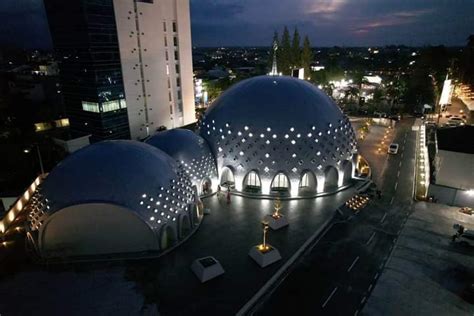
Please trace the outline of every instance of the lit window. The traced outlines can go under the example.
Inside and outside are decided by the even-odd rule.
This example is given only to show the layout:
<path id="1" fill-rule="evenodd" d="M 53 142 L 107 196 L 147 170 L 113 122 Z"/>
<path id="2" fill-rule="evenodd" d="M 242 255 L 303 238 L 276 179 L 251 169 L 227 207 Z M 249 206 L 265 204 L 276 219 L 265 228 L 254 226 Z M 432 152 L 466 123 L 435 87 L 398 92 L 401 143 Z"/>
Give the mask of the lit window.
<path id="1" fill-rule="evenodd" d="M 278 137 L 276 136 L 278 135 L 274 134 L 271 136 L 275 139 Z"/>
<path id="2" fill-rule="evenodd" d="M 295 145 L 294 144 L 297 142 L 295 140 L 291 140 L 291 144 Z"/>
<path id="3" fill-rule="evenodd" d="M 269 127 L 267 127 L 267 131 L 270 132 L 271 130 L 271 128 Z"/>
<path id="4" fill-rule="evenodd" d="M 290 131 L 293 132 L 294 130 L 293 126 L 292 128 L 291 126 Z"/>
<path id="5" fill-rule="evenodd" d="M 247 126 L 245 126 L 244 129 L 247 130 L 250 128 Z"/>
<path id="6" fill-rule="evenodd" d="M 103 102 L 102 104 L 102 108 L 103 112 L 107 112 L 114 111 L 120 109 L 120 100 L 114 100 L 112 101 Z"/>
<path id="7" fill-rule="evenodd" d="M 271 157 L 270 156 L 269 153 L 266 153 L 265 156 L 267 158 Z"/>
<path id="8" fill-rule="evenodd" d="M 288 133 L 287 135 L 286 133 L 284 137 L 286 138 L 284 139 L 286 139 L 290 138 L 289 137 Z"/>
<path id="9" fill-rule="evenodd" d="M 307 135 L 308 137 L 312 137 L 312 133 L 308 133 Z"/>
<path id="10" fill-rule="evenodd" d="M 253 137 L 253 134 L 251 133 L 249 133 L 249 137 Z"/>
<path id="11" fill-rule="evenodd" d="M 99 105 L 98 103 L 94 102 L 82 101 L 82 109 L 85 111 L 98 113 L 100 112 Z"/>
<path id="12" fill-rule="evenodd" d="M 242 152 L 241 150 L 239 153 L 240 156 L 243 156 L 244 154 L 243 150 Z"/>

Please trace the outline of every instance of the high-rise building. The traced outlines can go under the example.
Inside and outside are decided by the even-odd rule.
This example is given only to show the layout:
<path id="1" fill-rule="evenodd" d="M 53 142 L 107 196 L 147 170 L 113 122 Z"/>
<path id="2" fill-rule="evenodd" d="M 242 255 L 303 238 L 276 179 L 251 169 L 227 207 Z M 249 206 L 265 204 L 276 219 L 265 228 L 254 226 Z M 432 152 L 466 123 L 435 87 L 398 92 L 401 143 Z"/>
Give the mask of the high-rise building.
<path id="1" fill-rule="evenodd" d="M 195 121 L 192 63 L 192 54 L 189 9 L 189 0 L 114 0 L 114 4 L 126 98 L 132 139 L 142 138 L 147 136 L 162 126 L 169 128 L 177 127 L 191 123 Z"/>
<path id="2" fill-rule="evenodd" d="M 130 137 L 122 75 L 115 18 L 112 0 L 76 0 L 72 1 L 54 0 L 44 0 L 52 37 L 59 64 L 61 89 L 63 95 L 66 114 L 69 118 L 71 132 L 76 136 L 91 134 L 92 141 Z"/>
<path id="3" fill-rule="evenodd" d="M 93 134 L 94 140 L 112 138 L 123 138 L 142 139 L 163 127 L 172 128 L 195 122 L 189 6 L 189 0 L 45 0 L 46 7 L 55 49 L 61 58 L 60 69 L 66 108 L 70 118 L 72 130 Z"/>

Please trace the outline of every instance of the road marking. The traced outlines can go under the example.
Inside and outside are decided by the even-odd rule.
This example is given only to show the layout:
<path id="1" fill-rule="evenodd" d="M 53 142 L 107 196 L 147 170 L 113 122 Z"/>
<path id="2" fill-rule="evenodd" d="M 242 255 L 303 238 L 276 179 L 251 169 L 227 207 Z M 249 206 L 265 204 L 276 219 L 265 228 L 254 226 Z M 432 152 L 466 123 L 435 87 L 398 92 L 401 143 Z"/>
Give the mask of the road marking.
<path id="1" fill-rule="evenodd" d="M 397 175 L 397 179 L 400 175 L 400 170 L 398 170 Z"/>
<path id="2" fill-rule="evenodd" d="M 384 266 L 384 262 L 382 262 L 379 266 L 380 271 L 383 267 Z"/>
<path id="3" fill-rule="evenodd" d="M 395 190 L 397 190 L 398 184 L 398 182 L 396 182 L 395 185 Z"/>
<path id="4" fill-rule="evenodd" d="M 402 151 L 401 158 L 403 158 L 404 153 Z M 403 149 L 402 148 L 402 150 L 403 150 Z"/>
<path id="5" fill-rule="evenodd" d="M 378 271 L 374 277 L 374 281 L 375 280 L 378 278 L 379 274 Z"/>
<path id="6" fill-rule="evenodd" d="M 401 167 L 402 163 L 400 160 L 399 167 Z"/>
<path id="7" fill-rule="evenodd" d="M 394 197 L 392 197 L 390 203 L 390 205 L 392 205 L 394 200 Z"/>
<path id="8" fill-rule="evenodd" d="M 385 213 L 380 222 L 381 223 L 383 223 L 387 215 L 387 213 Z"/>
<path id="9" fill-rule="evenodd" d="M 376 233 L 374 231 L 366 243 L 367 245 L 370 244 L 370 243 L 373 239 Z"/>
<path id="10" fill-rule="evenodd" d="M 366 300 L 366 297 L 365 295 L 361 301 L 361 305 L 362 303 L 363 305 Z"/>
<path id="11" fill-rule="evenodd" d="M 350 272 L 359 259 L 361 257 L 357 256 L 354 260 L 350 266 L 347 270 L 347 272 Z"/>
<path id="12" fill-rule="evenodd" d="M 322 308 L 324 308 L 330 300 L 335 293 L 337 291 L 338 287 L 335 287 L 334 289 L 324 303 L 323 302 Z"/>
<path id="13" fill-rule="evenodd" d="M 368 287 L 368 292 L 370 292 L 373 286 L 373 284 L 370 284 L 369 289 Z"/>
<path id="14" fill-rule="evenodd" d="M 359 310 L 356 310 L 354 314 L 354 316 L 357 316 L 359 312 Z"/>

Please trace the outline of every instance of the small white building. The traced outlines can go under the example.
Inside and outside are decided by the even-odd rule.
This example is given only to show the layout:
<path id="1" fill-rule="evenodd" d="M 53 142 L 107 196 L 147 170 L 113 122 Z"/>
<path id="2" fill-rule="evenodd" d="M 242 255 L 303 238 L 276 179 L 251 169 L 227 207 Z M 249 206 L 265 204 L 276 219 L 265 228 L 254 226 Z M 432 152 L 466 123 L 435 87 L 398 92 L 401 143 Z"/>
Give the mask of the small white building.
<path id="1" fill-rule="evenodd" d="M 435 164 L 434 181 L 430 186 L 428 194 L 434 196 L 440 202 L 453 205 L 466 206 L 474 206 L 474 126 L 461 126 L 452 128 L 445 128 L 437 130 L 437 147 L 434 166 Z"/>

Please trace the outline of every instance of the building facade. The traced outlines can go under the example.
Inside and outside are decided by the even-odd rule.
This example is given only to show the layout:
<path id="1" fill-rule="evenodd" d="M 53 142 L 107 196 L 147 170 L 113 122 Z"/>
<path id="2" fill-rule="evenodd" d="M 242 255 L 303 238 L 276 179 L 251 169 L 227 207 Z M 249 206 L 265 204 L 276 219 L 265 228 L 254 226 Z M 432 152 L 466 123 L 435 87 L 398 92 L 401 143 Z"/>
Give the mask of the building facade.
<path id="1" fill-rule="evenodd" d="M 80 0 L 76 1 L 44 0 L 50 29 L 56 54 L 59 62 L 61 90 L 63 95 L 66 114 L 70 120 L 70 128 L 73 135 L 78 136 L 90 134 L 92 142 L 108 139 L 130 138 L 118 43 L 115 19 L 112 0 Z"/>
<path id="2" fill-rule="evenodd" d="M 135 1 L 127 0 L 114 0 L 114 4 L 122 67 L 130 128 L 132 139 L 143 139 L 162 127 L 173 128 L 189 124 L 195 121 L 190 22 L 188 0 L 162 0 L 158 1 L 148 0 Z"/>
<path id="3" fill-rule="evenodd" d="M 71 122 L 71 130 L 80 134 L 92 134 L 91 141 L 123 138 L 142 139 L 154 133 L 157 129 L 177 127 L 195 122 L 189 6 L 189 0 L 167 0 L 163 1 L 143 0 L 79 0 L 72 3 L 56 0 L 45 0 L 45 4 L 55 49 L 60 59 L 61 80 L 66 110 Z"/>

